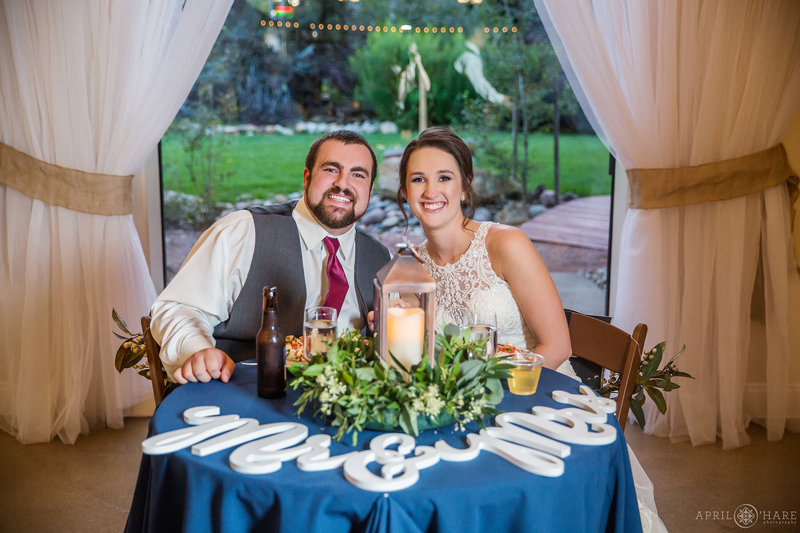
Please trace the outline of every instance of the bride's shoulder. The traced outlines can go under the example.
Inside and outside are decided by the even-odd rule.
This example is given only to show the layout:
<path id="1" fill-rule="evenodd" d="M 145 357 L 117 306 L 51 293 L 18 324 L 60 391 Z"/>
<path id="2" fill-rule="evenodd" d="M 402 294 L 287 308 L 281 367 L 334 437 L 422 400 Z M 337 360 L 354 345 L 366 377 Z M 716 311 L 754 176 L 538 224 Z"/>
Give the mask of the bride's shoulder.
<path id="1" fill-rule="evenodd" d="M 491 263 L 495 271 L 501 278 L 506 279 L 506 273 L 512 270 L 520 268 L 529 261 L 531 252 L 536 253 L 532 243 L 525 233 L 518 228 L 500 224 L 492 224 L 486 236 L 486 249 Z"/>
<path id="2" fill-rule="evenodd" d="M 498 223 L 494 223 L 489 226 L 486 236 L 486 245 L 488 249 L 500 252 L 510 247 L 514 248 L 523 244 L 530 245 L 530 239 L 519 228 Z"/>

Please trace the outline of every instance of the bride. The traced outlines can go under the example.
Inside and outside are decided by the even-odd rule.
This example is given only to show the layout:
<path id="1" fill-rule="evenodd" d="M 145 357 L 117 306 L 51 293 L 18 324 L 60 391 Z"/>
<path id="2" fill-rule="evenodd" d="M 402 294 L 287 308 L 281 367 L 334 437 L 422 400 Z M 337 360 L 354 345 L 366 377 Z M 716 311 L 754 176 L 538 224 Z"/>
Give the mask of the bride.
<path id="1" fill-rule="evenodd" d="M 427 239 L 418 250 L 426 269 L 436 282 L 436 324 L 452 323 L 458 325 L 472 323 L 497 324 L 498 344 L 509 343 L 518 348 L 525 348 L 543 355 L 545 359 L 544 366 L 577 378 L 568 360 L 571 354 L 569 335 L 562 304 L 547 268 L 528 237 L 520 229 L 491 222 L 477 222 L 462 215 L 462 203 L 466 203 L 473 212 L 474 191 L 471 186 L 473 171 L 470 150 L 462 140 L 447 128 L 433 127 L 425 130 L 407 146 L 400 162 L 400 187 L 397 200 L 403 210 L 403 199 L 421 223 Z"/>
<path id="2" fill-rule="evenodd" d="M 426 270 L 436 282 L 436 324 L 497 323 L 498 345 L 508 342 L 519 348 L 525 348 L 545 356 L 545 366 L 579 380 L 569 362 L 571 351 L 568 328 L 561 301 L 547 268 L 528 237 L 519 229 L 491 222 L 477 222 L 463 215 L 462 203 L 474 212 L 473 170 L 471 152 L 462 139 L 446 128 L 433 127 L 425 130 L 407 145 L 399 164 L 400 180 L 397 202 L 404 214 L 403 200 L 420 221 L 427 239 L 418 249 Z M 666 531 L 656 512 L 652 484 L 630 448 L 629 453 L 644 532 Z"/>

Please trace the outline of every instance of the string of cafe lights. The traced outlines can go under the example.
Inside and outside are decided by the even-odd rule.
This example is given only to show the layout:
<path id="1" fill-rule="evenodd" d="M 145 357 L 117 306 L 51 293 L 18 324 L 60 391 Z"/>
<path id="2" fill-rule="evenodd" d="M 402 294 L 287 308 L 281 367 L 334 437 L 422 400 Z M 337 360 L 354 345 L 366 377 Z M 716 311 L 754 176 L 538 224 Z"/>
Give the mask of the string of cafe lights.
<path id="1" fill-rule="evenodd" d="M 446 34 L 463 33 L 464 29 L 460 26 L 456 27 L 452 26 L 441 26 L 425 27 L 406 25 L 397 26 L 393 25 L 369 25 L 318 23 L 309 23 L 307 28 L 313 31 L 336 31 L 390 33 L 404 33 L 408 32 L 421 33 Z M 300 29 L 301 24 L 295 21 L 269 20 L 269 21 L 262 19 L 260 23 L 262 27 L 277 27 L 287 29 Z M 517 33 L 517 27 L 513 26 L 509 27 L 505 26 L 501 27 L 496 26 L 494 27 L 483 27 L 484 33 Z"/>

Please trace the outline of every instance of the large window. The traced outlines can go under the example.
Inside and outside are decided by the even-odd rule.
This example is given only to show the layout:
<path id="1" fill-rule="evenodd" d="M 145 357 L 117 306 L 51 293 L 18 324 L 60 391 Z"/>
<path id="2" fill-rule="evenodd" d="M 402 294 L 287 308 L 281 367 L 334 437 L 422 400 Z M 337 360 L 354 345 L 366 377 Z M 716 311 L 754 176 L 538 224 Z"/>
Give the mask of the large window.
<path id="1" fill-rule="evenodd" d="M 605 313 L 611 180 L 608 174 L 608 154 L 581 113 L 531 2 L 417 1 L 253 0 L 236 2 L 202 74 L 162 143 L 167 280 L 171 279 L 200 232 L 223 214 L 256 203 L 285 201 L 302 195 L 302 172 L 307 148 L 321 132 L 340 127 L 361 131 L 374 146 L 381 166 L 371 205 L 361 224 L 391 247 L 405 236 L 417 244 L 425 238 L 413 219 L 407 229 L 393 202 L 398 183 L 397 164 L 404 145 L 427 125 L 447 125 L 468 141 L 474 152 L 479 203 L 475 217 L 519 226 L 531 237 L 551 271 L 566 306 L 589 313 Z"/>

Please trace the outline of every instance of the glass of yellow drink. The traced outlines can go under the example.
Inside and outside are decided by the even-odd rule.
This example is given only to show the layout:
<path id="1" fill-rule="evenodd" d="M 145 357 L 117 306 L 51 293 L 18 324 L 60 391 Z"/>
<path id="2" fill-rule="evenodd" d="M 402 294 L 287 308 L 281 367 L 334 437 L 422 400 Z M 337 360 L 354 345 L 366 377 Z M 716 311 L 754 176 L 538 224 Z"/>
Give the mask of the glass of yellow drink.
<path id="1" fill-rule="evenodd" d="M 525 351 L 516 353 L 504 361 L 514 367 L 511 370 L 511 377 L 507 379 L 509 390 L 512 394 L 521 395 L 530 395 L 535 393 L 537 389 L 544 357 L 537 353 Z"/>

